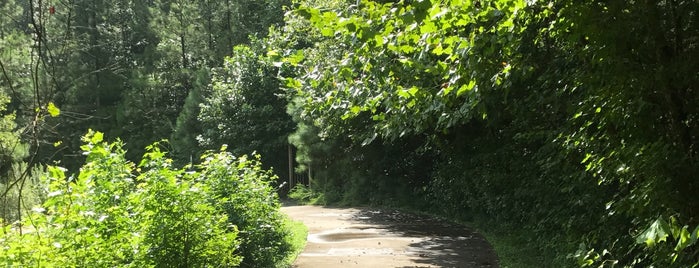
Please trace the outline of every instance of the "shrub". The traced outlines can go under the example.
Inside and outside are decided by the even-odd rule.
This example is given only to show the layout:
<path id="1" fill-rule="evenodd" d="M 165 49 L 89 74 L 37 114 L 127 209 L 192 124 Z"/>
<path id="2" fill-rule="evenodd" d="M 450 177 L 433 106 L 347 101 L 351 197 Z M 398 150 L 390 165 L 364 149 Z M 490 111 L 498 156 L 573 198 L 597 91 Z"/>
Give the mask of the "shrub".
<path id="1" fill-rule="evenodd" d="M 244 156 L 237 158 L 226 152 L 224 146 L 219 153 L 207 153 L 202 158 L 200 178 L 205 179 L 213 194 L 219 208 L 227 213 L 229 222 L 239 228 L 240 252 L 243 258 L 242 267 L 274 267 L 280 265 L 288 253 L 292 251 L 292 247 L 285 237 L 290 235 L 284 226 L 284 220 L 279 211 L 280 203 L 274 189 L 271 185 L 277 179 L 270 170 L 263 170 L 259 154 L 252 157 Z"/>
<path id="2" fill-rule="evenodd" d="M 90 131 L 83 139 L 85 144 L 82 148 L 88 159 L 77 176 L 66 176 L 64 168 L 50 166 L 42 181 L 48 185 L 48 194 L 42 207 L 35 207 L 20 225 L 2 225 L 0 236 L 0 266 L 71 267 L 228 267 L 241 265 L 263 267 L 271 267 L 280 263 L 288 255 L 291 245 L 285 240 L 288 236 L 278 209 L 280 204 L 269 182 L 275 179 L 270 172 L 262 169 L 257 158 L 251 159 L 245 156 L 237 158 L 223 151 L 205 154 L 203 164 L 185 169 L 173 168 L 172 163 L 159 148 L 158 144 L 151 145 L 138 166 L 126 160 L 121 142 L 103 143 L 102 133 Z"/>

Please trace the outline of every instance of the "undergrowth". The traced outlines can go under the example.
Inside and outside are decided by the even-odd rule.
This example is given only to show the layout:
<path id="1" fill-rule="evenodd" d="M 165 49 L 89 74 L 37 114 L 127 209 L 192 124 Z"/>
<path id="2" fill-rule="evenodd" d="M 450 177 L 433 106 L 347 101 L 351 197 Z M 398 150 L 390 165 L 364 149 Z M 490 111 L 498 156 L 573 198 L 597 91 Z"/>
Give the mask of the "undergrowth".
<path id="1" fill-rule="evenodd" d="M 327 204 L 324 192 L 315 191 L 310 187 L 299 184 L 292 188 L 287 196 L 301 204 L 308 205 L 325 205 Z"/>
<path id="2" fill-rule="evenodd" d="M 70 175 L 61 167 L 49 166 L 40 184 L 47 185 L 46 200 L 33 208 L 19 223 L 0 223 L 0 266 L 7 267 L 260 267 L 287 267 L 303 246 L 305 227 L 299 223 L 288 220 L 279 210 L 280 202 L 270 183 L 276 179 L 271 172 L 262 168 L 258 157 L 235 157 L 224 150 L 206 153 L 202 158 L 202 164 L 183 168 L 175 168 L 157 143 L 148 147 L 142 161 L 138 165 L 126 160 L 122 142 L 107 143 L 103 141 L 102 133 L 90 131 L 83 139 L 85 143 L 82 148 L 87 159 L 77 175 Z"/>

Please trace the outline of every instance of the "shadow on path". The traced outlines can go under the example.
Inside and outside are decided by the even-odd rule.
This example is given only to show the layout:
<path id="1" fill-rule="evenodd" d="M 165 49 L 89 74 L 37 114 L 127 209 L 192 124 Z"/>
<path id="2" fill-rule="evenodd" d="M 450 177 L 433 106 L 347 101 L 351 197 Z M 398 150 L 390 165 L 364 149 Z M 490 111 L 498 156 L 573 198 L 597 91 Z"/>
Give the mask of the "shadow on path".
<path id="1" fill-rule="evenodd" d="M 315 206 L 300 206 L 286 202 L 281 210 L 294 220 L 302 221 L 308 228 L 307 245 L 291 267 L 300 268 L 333 267 L 355 267 L 359 268 L 370 267 L 424 268 L 429 267 L 488 268 L 495 268 L 499 266 L 495 252 L 487 241 L 480 235 L 466 227 L 423 215 L 409 213 L 388 209 L 323 207 Z"/>
<path id="2" fill-rule="evenodd" d="M 421 237 L 425 238 L 410 243 L 409 251 L 416 257 L 412 260 L 420 266 L 402 266 L 399 268 L 418 267 L 460 267 L 464 268 L 477 267 L 499 267 L 496 255 L 490 244 L 486 241 L 484 237 L 466 227 L 446 222 L 426 216 L 385 209 L 360 209 L 358 213 L 354 214 L 351 219 L 357 223 L 378 226 L 388 232 L 399 234 L 408 237 Z"/>

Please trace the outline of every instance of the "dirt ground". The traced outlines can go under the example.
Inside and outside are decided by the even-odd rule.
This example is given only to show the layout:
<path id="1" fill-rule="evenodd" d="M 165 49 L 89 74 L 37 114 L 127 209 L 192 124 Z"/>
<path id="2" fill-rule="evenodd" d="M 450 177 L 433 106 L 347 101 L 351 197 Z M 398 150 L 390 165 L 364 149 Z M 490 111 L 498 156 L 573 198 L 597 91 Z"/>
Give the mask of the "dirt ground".
<path id="1" fill-rule="evenodd" d="M 295 220 L 302 221 L 309 229 L 306 247 L 295 262 L 293 267 L 301 268 L 350 267 L 458 267 L 462 268 L 479 267 L 498 267 L 497 257 L 488 242 L 481 236 L 465 227 L 447 223 L 423 216 L 403 213 L 397 211 L 355 208 L 330 208 L 326 207 L 285 205 L 281 210 Z"/>

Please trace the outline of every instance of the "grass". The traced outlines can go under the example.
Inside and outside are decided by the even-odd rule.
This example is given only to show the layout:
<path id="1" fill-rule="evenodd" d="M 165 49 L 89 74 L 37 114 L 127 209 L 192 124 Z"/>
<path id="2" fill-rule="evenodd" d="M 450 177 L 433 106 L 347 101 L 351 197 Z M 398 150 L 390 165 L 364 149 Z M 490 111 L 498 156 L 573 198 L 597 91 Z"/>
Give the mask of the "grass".
<path id="1" fill-rule="evenodd" d="M 279 267 L 291 267 L 293 263 L 297 257 L 303 250 L 305 248 L 308 231 L 307 227 L 300 221 L 294 221 L 289 218 L 285 216 L 283 227 L 289 234 L 286 238 L 286 242 L 291 245 L 291 249 L 288 254 L 283 260 Z"/>

